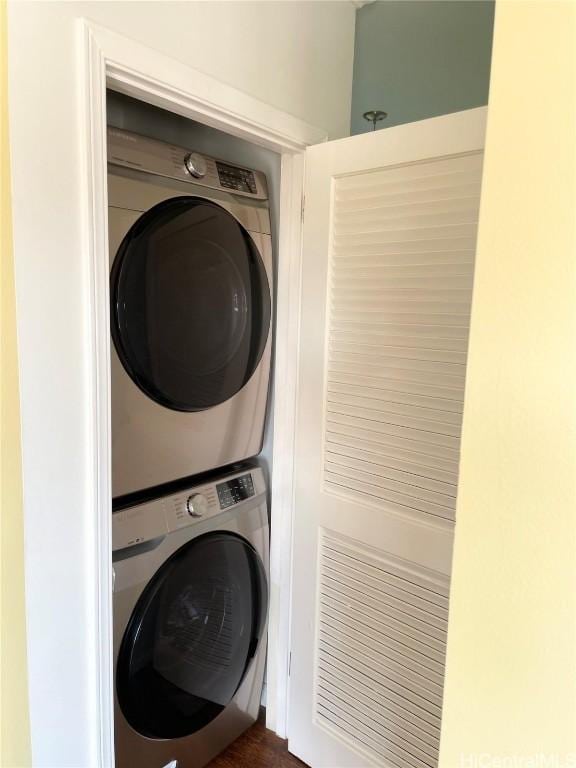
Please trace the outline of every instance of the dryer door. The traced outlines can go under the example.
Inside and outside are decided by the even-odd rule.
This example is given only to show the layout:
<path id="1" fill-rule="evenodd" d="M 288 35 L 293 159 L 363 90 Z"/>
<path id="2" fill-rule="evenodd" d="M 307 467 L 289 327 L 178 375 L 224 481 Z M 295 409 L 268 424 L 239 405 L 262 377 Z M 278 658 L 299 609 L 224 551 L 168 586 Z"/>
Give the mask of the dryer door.
<path id="1" fill-rule="evenodd" d="M 136 731 L 149 738 L 168 739 L 190 735 L 210 722 L 229 704 L 240 685 L 256 650 L 265 625 L 267 600 L 267 588 L 264 568 L 256 551 L 246 540 L 232 533 L 218 532 L 200 536 L 179 549 L 156 573 L 139 599 L 123 637 L 117 661 L 116 680 L 118 702 L 126 720 Z"/>
<path id="2" fill-rule="evenodd" d="M 233 216 L 219 205 L 200 198 L 178 197 L 163 202 L 149 210 L 131 227 L 120 246 L 111 270 L 111 325 L 113 339 L 120 359 L 131 378 L 149 397 L 169 408 L 182 411 L 204 410 L 227 400 L 239 391 L 252 376 L 262 356 L 269 333 L 271 309 L 270 289 L 264 265 L 252 238 Z"/>

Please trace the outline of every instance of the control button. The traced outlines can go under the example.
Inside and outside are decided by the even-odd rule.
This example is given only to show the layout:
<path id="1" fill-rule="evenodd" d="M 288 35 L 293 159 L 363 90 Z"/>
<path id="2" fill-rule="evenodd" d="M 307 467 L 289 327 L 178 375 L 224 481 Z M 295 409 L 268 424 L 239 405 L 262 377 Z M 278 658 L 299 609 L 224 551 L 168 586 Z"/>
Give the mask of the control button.
<path id="1" fill-rule="evenodd" d="M 201 494 L 195 494 L 188 497 L 186 504 L 188 514 L 194 517 L 201 517 L 208 513 L 209 509 L 209 503 L 207 498 Z"/>
<path id="2" fill-rule="evenodd" d="M 197 153 L 189 153 L 184 159 L 184 164 L 187 171 L 195 178 L 201 178 L 205 176 L 207 171 L 207 165 L 203 156 Z"/>

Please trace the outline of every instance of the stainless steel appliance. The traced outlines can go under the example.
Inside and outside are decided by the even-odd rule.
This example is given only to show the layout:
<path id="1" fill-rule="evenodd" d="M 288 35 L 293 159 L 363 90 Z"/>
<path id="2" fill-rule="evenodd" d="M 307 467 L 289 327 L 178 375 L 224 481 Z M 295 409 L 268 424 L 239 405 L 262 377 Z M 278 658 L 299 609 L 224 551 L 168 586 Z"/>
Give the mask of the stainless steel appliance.
<path id="1" fill-rule="evenodd" d="M 112 361 L 112 413 L 113 497 L 117 497 L 237 462 L 256 455 L 261 449 L 269 380 L 272 303 L 272 254 L 269 206 L 265 175 L 116 128 L 108 131 L 108 174 Z"/>
<path id="2" fill-rule="evenodd" d="M 114 512 L 113 522 L 115 705 L 116 768 L 202 767 L 255 721 L 260 704 L 266 652 L 266 622 L 268 597 L 269 535 L 265 484 L 261 468 L 252 468 Z"/>

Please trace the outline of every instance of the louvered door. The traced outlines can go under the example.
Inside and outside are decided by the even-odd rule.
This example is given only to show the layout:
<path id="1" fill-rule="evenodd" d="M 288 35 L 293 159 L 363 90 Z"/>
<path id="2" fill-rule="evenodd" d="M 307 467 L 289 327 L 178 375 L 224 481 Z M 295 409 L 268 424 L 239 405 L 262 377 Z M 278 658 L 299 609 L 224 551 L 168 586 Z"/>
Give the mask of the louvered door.
<path id="1" fill-rule="evenodd" d="M 356 768 L 373 764 L 397 768 L 432 768 L 438 764 L 451 558 L 481 178 L 485 109 L 477 109 L 313 147 L 308 151 L 304 232 L 293 564 L 292 651 L 288 734 L 290 749 L 314 768 Z"/>

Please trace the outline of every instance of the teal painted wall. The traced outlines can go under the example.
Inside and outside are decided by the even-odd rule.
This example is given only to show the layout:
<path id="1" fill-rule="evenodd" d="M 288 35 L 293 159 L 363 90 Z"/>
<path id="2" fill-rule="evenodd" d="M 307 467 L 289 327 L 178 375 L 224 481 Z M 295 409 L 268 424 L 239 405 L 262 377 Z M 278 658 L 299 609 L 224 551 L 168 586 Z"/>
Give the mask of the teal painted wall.
<path id="1" fill-rule="evenodd" d="M 383 128 L 476 107 L 487 104 L 493 31 L 494 0 L 380 0 L 357 10 L 351 124 L 352 135 L 373 129 L 362 117 L 362 113 L 371 109 L 381 109 L 388 112 L 388 118 L 377 126 Z"/>

